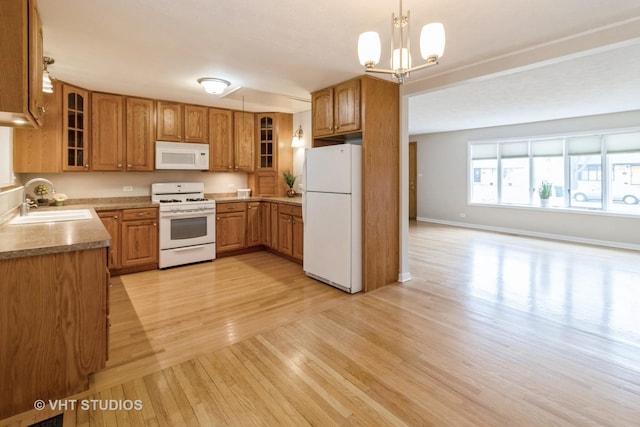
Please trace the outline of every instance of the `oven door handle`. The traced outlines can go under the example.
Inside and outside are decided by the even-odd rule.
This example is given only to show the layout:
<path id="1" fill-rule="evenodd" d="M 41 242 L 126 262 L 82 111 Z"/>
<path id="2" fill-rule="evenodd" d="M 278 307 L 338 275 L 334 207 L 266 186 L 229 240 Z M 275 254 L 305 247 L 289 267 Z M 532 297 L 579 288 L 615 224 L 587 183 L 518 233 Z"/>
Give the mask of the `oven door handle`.
<path id="1" fill-rule="evenodd" d="M 207 245 L 198 245 L 194 246 L 191 246 L 178 248 L 174 248 L 170 249 L 171 251 L 176 252 L 182 252 L 195 250 L 199 250 L 207 247 Z"/>
<path id="2" fill-rule="evenodd" d="M 186 217 L 194 217 L 210 215 L 215 215 L 215 210 L 211 209 L 206 210 L 195 210 L 191 211 L 173 212 L 161 212 L 160 215 L 161 218 Z"/>

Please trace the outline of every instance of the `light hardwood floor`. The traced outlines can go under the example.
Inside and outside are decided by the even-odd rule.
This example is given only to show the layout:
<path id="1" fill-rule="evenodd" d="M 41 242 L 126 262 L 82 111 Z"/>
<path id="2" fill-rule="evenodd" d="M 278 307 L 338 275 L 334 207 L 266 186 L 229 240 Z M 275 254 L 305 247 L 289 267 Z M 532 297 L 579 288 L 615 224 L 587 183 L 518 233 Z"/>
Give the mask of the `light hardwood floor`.
<path id="1" fill-rule="evenodd" d="M 589 425 L 640 426 L 640 253 L 600 248 L 413 222 L 410 227 L 410 263 L 413 280 L 354 297 L 304 277 L 299 266 L 267 253 L 255 253 L 177 269 L 132 274 L 113 281 L 111 358 L 106 369 L 94 376 L 91 392 L 73 398 L 101 401 L 140 400 L 143 410 L 66 410 L 65 425 L 267 425 L 405 425 L 496 426 Z M 53 411 L 31 412 L 8 420 L 14 425 L 25 425 L 50 415 Z"/>

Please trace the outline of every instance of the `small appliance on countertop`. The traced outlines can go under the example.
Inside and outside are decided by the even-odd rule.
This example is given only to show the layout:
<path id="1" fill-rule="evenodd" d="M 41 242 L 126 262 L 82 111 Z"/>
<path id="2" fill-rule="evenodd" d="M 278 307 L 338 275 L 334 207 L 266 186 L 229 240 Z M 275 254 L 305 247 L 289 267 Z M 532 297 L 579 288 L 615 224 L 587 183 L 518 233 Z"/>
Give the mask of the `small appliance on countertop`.
<path id="1" fill-rule="evenodd" d="M 215 241 L 216 231 L 216 202 L 204 197 L 204 183 L 198 182 L 186 182 L 182 183 L 154 183 L 151 187 L 151 202 L 159 204 L 160 229 L 159 234 L 160 245 L 159 268 L 164 268 L 204 261 L 214 260 L 216 253 Z"/>

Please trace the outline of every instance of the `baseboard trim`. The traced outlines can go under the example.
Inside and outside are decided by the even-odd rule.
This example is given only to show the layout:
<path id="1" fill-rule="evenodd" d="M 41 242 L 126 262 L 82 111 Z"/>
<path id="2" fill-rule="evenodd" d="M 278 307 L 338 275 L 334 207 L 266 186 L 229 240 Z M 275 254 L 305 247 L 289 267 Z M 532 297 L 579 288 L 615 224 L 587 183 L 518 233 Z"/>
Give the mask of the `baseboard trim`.
<path id="1" fill-rule="evenodd" d="M 398 278 L 398 282 L 403 283 L 411 280 L 412 278 L 410 272 L 400 272 Z"/>
<path id="2" fill-rule="evenodd" d="M 640 251 L 640 245 L 593 239 L 589 239 L 566 235 L 562 235 L 550 233 L 544 233 L 525 230 L 491 226 L 478 224 L 457 222 L 424 217 L 419 217 L 415 219 L 420 222 L 426 222 L 452 226 L 502 233 L 506 233 L 561 241 L 607 247 L 630 250 Z"/>

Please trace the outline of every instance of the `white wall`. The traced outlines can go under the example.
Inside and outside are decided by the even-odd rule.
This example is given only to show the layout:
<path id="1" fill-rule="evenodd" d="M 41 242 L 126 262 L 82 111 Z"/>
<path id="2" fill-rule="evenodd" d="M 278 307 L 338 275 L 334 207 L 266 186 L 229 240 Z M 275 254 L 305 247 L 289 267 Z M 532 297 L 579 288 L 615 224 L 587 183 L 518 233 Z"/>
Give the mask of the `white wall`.
<path id="1" fill-rule="evenodd" d="M 301 178 L 303 173 L 304 154 L 305 148 L 310 148 L 312 144 L 311 110 L 293 114 L 293 132 L 295 133 L 299 126 L 302 126 L 304 147 L 298 148 L 293 148 L 293 174 L 299 177 L 296 182 L 299 186 L 302 182 Z"/>
<path id="2" fill-rule="evenodd" d="M 22 183 L 35 177 L 44 177 L 53 182 L 57 193 L 64 193 L 70 198 L 92 198 L 142 196 L 149 196 L 151 184 L 157 182 L 183 182 L 187 181 L 204 182 L 205 186 L 205 193 L 235 193 L 237 188 L 247 188 L 247 173 L 226 173 L 187 171 L 155 171 L 151 172 L 72 172 L 52 174 L 19 174 L 18 179 Z M 123 191 L 124 186 L 132 186 L 134 191 Z"/>
<path id="3" fill-rule="evenodd" d="M 14 183 L 14 178 L 12 170 L 12 128 L 0 126 L 0 188 Z"/>
<path id="4" fill-rule="evenodd" d="M 640 249 L 640 219 L 615 215 L 570 212 L 545 209 L 478 206 L 467 205 L 467 190 L 468 174 L 467 141 L 497 138 L 530 137 L 544 135 L 630 127 L 640 125 L 640 111 L 629 112 L 499 127 L 430 134 L 412 135 L 409 140 L 418 142 L 418 219 L 485 228 L 521 232 L 525 234 L 564 238 L 571 240 Z"/>

